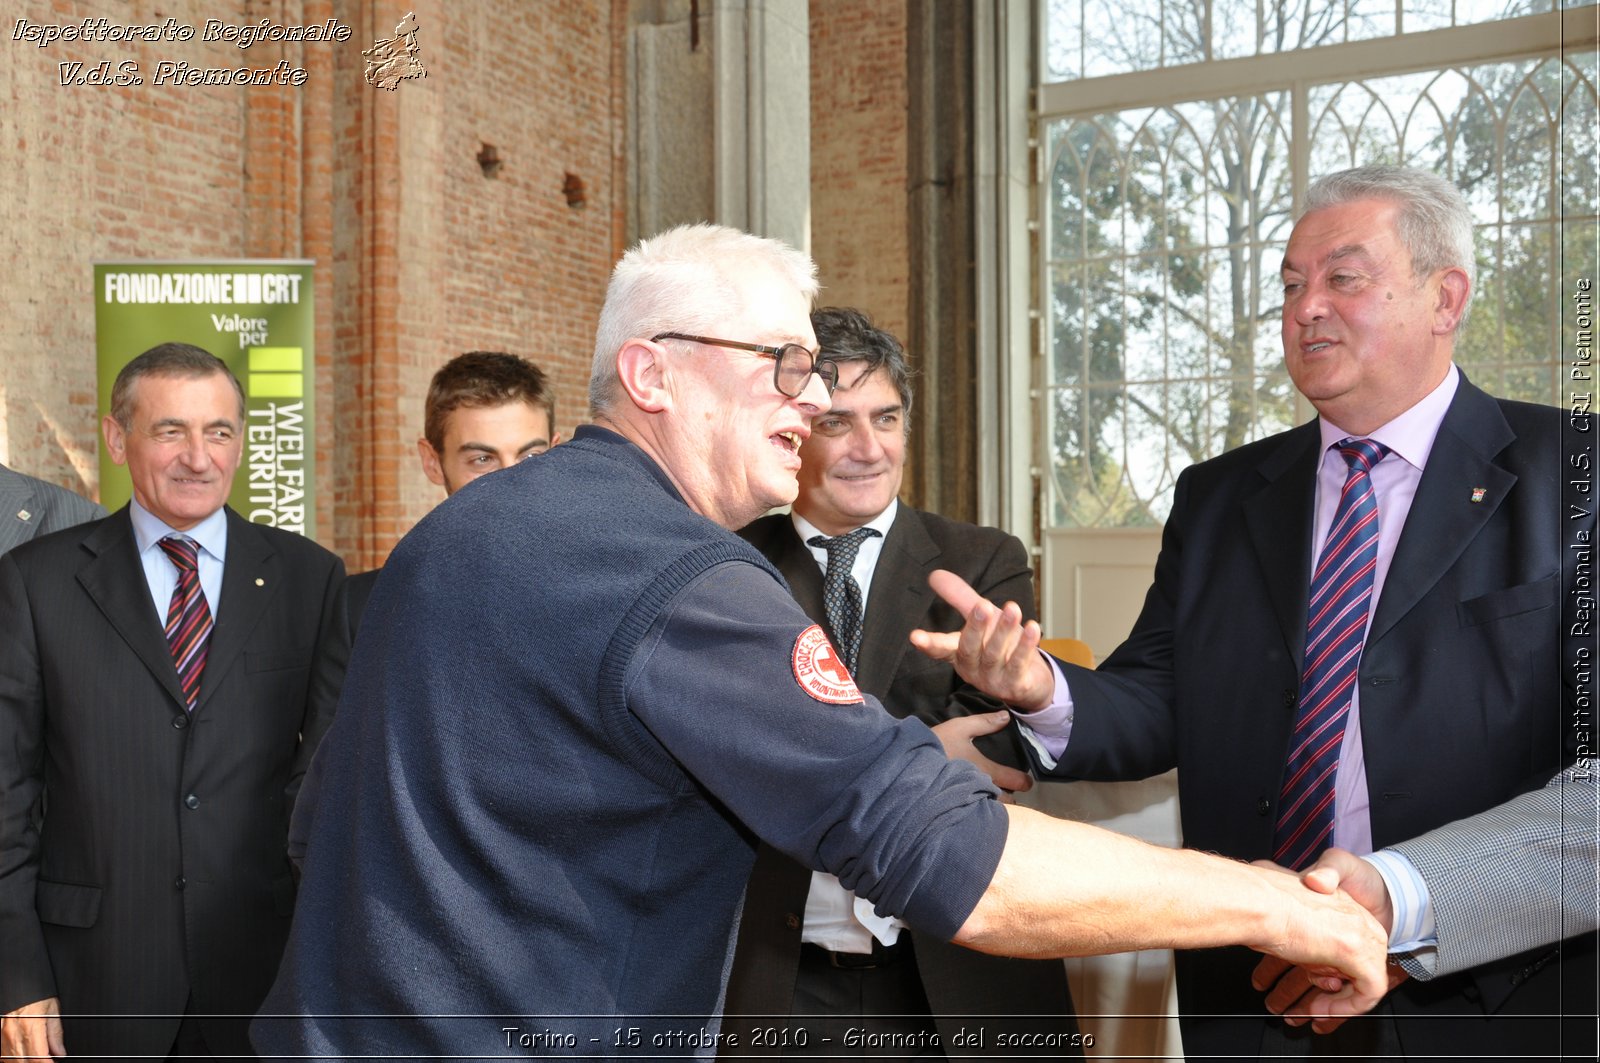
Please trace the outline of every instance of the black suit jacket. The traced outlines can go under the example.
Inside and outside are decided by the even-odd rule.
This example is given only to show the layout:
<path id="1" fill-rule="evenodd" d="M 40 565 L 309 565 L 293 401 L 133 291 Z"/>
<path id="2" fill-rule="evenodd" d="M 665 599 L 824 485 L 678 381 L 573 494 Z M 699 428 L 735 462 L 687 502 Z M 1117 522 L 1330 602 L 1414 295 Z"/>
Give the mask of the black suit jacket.
<path id="1" fill-rule="evenodd" d="M 345 621 L 348 641 L 353 646 L 363 616 L 372 591 L 382 571 L 381 567 L 349 576 L 345 583 Z"/>
<path id="2" fill-rule="evenodd" d="M 0 849 L 0 1012 L 55 995 L 60 998 L 69 1054 L 162 1055 L 171 1047 L 184 1008 L 238 1018 L 205 1021 L 203 1033 L 214 1053 L 249 1052 L 244 1025 L 271 985 L 289 927 L 294 893 L 284 847 L 295 789 L 334 711 L 346 650 L 334 607 L 344 568 L 338 558 L 306 538 L 247 522 L 228 510 L 228 554 L 197 707 L 190 717 L 141 566 L 127 508 L 110 517 L 34 540 L 0 559 Z M 169 1017 L 105 1022 L 80 1018 L 94 1014 Z"/>
<path id="3" fill-rule="evenodd" d="M 1360 667 L 1360 715 L 1375 847 L 1383 847 L 1494 806 L 1549 779 L 1573 754 L 1576 689 L 1563 614 L 1580 599 L 1570 564 L 1563 577 L 1564 546 L 1585 522 L 1570 520 L 1562 501 L 1562 411 L 1493 399 L 1463 379 L 1433 446 L 1376 607 Z M 1132 635 L 1095 672 L 1065 666 L 1076 707 L 1072 739 L 1056 773 L 1066 778 L 1139 779 L 1177 766 L 1185 846 L 1244 859 L 1269 858 L 1302 663 L 1319 433 L 1315 421 L 1192 467 L 1180 476 L 1150 591 Z M 1555 1021 L 1486 1021 L 1486 1016 L 1560 1012 L 1563 970 L 1568 990 L 1589 993 L 1581 1010 L 1593 1012 L 1593 951 L 1568 947 L 1566 956 L 1546 950 L 1426 983 L 1407 982 L 1391 998 L 1407 1053 L 1517 1056 L 1555 1050 Z M 1248 979 L 1256 954 L 1234 949 L 1178 954 L 1178 976 L 1186 1052 L 1256 1056 L 1265 1020 L 1206 1016 L 1266 1014 Z M 1366 1054 L 1359 1021 L 1338 1031 L 1349 1054 Z"/>
<path id="4" fill-rule="evenodd" d="M 856 680 L 898 717 L 914 715 L 931 725 L 955 716 L 994 711 L 1003 706 L 965 685 L 948 665 L 926 658 L 909 644 L 913 628 L 957 630 L 962 620 L 929 589 L 926 575 L 937 567 L 955 571 L 996 602 L 1016 601 L 1029 618 L 1035 617 L 1032 572 L 1023 544 L 1004 532 L 950 520 L 901 505 L 884 543 L 868 595 Z M 965 1054 L 952 1038 L 963 1028 L 988 1032 L 986 1044 L 968 1049 L 975 1054 L 995 1054 L 995 1036 L 1003 1031 L 1072 1032 L 1076 1029 L 1063 966 L 1059 961 L 1025 961 L 981 954 L 913 931 L 917 965 L 947 1055 L 957 1059 Z M 727 1015 L 786 1016 L 790 1013 L 801 945 L 801 928 L 812 873 L 806 867 L 763 844 L 748 887 L 725 1004 Z M 780 514 L 762 518 L 740 532 L 779 568 L 805 612 L 826 628 L 821 569 L 796 533 L 790 516 Z M 985 754 L 1016 766 L 1025 762 L 1011 732 L 1003 732 L 985 747 Z M 737 1054 L 761 1054 L 762 1049 L 742 1037 Z M 1032 1050 L 1054 1055 L 1078 1053 L 1058 1046 Z"/>

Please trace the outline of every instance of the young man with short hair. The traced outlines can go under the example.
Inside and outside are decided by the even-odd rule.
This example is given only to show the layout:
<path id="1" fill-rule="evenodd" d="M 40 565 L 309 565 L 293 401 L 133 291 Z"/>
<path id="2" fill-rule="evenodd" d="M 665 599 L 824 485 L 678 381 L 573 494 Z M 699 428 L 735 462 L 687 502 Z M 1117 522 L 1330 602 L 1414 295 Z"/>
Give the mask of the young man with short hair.
<path id="1" fill-rule="evenodd" d="M 561 440 L 555 430 L 554 398 L 544 372 L 528 360 L 508 353 L 475 351 L 455 356 L 434 374 L 425 402 L 424 434 L 417 442 L 418 456 L 427 479 L 445 489 L 447 498 L 479 477 L 545 452 Z M 347 614 L 349 634 L 352 642 L 382 567 L 352 576 L 347 583 Z"/>

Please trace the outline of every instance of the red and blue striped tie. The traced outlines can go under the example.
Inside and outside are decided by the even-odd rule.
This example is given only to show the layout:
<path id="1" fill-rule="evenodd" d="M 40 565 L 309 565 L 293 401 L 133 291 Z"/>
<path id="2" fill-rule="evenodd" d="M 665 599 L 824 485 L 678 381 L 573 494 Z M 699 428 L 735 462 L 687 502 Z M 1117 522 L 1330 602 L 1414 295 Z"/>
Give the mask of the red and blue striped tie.
<path id="1" fill-rule="evenodd" d="M 159 545 L 177 569 L 178 579 L 171 598 L 165 624 L 165 635 L 187 702 L 187 711 L 192 712 L 196 705 L 207 654 L 208 638 L 214 623 L 199 579 L 197 545 L 191 540 L 169 537 L 161 540 Z"/>
<path id="2" fill-rule="evenodd" d="M 1337 446 L 1350 469 L 1323 550 L 1311 580 L 1303 674 L 1276 826 L 1274 856 L 1277 863 L 1296 871 L 1309 865 L 1330 844 L 1334 821 L 1335 776 L 1370 613 L 1379 541 L 1379 513 L 1369 471 L 1389 453 L 1387 448 L 1369 439 L 1347 439 Z"/>

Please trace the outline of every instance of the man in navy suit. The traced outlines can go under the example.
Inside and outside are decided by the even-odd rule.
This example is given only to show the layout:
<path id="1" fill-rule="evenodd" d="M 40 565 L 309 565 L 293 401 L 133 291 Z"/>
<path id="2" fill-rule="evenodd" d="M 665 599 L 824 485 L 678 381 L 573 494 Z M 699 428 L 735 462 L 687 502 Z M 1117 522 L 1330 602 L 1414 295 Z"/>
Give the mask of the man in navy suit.
<path id="1" fill-rule="evenodd" d="M 139 355 L 119 372 L 103 427 L 109 454 L 130 470 L 133 501 L 111 516 L 36 539 L 0 557 L 0 872 L 0 1047 L 5 1056 L 248 1055 L 246 1023 L 271 984 L 287 936 L 296 895 L 284 849 L 292 802 L 315 745 L 331 722 L 347 651 L 334 604 L 345 572 L 338 558 L 303 536 L 247 522 L 224 505 L 242 454 L 243 393 L 224 363 L 200 348 L 168 342 Z"/>
<path id="2" fill-rule="evenodd" d="M 1152 586 L 1131 637 L 1095 671 L 1055 664 L 1033 651 L 1038 632 L 1015 612 L 983 604 L 956 580 L 940 586 L 969 619 L 962 636 L 917 636 L 919 644 L 953 659 L 963 677 L 1017 707 L 1037 744 L 1039 769 L 1061 778 L 1132 779 L 1178 767 L 1184 844 L 1244 859 L 1281 859 L 1287 829 L 1303 809 L 1324 809 L 1325 823 L 1298 838 L 1365 854 L 1475 814 L 1542 785 L 1576 755 L 1572 712 L 1594 695 L 1566 639 L 1582 590 L 1567 546 L 1592 542 L 1593 513 L 1570 519 L 1563 499 L 1564 415 L 1559 409 L 1494 399 L 1470 384 L 1452 357 L 1473 288 L 1472 217 L 1449 182 L 1424 171 L 1369 166 L 1316 181 L 1284 254 L 1282 336 L 1289 376 L 1319 412 L 1318 420 L 1194 466 L 1180 475 Z M 1440 978 L 1400 985 L 1373 1016 L 1350 1022 L 1322 1041 L 1269 1017 L 1250 981 L 1254 959 L 1234 949 L 1179 955 L 1178 978 L 1184 1047 L 1190 1054 L 1523 1055 L 1593 1044 L 1594 1029 L 1559 1021 L 1561 1011 L 1593 1011 L 1593 939 L 1574 939 Z M 1331 662 L 1304 649 L 1322 610 L 1312 610 L 1314 559 L 1341 556 L 1356 538 L 1329 527 L 1365 529 L 1376 523 L 1367 557 L 1346 571 L 1370 576 L 1368 596 L 1344 616 L 1356 649 L 1341 654 L 1343 705 L 1321 721 L 1309 717 L 1330 703 L 1301 680 Z M 1403 952 L 1429 947 L 1425 892 L 1423 915 L 1394 930 L 1421 935 L 1390 944 Z M 1289 768 L 1302 749 L 1327 757 L 1312 773 Z M 1394 866 L 1419 891 L 1426 884 L 1400 860 Z M 1376 504 L 1346 526 L 1336 519 L 1365 505 Z"/>

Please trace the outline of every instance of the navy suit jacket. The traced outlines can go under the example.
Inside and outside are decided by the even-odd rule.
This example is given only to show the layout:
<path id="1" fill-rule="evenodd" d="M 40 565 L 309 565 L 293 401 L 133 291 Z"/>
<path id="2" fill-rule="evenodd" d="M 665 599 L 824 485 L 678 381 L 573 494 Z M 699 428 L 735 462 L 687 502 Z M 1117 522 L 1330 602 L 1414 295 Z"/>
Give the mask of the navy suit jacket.
<path id="1" fill-rule="evenodd" d="M 884 543 L 868 594 L 856 678 L 861 689 L 879 698 L 896 717 L 914 715 L 931 725 L 952 717 L 998 710 L 1002 705 L 963 683 L 948 664 L 927 658 L 909 645 L 913 628 L 957 630 L 962 620 L 928 587 L 927 574 L 938 567 L 955 571 L 996 602 L 1015 600 L 1030 619 L 1035 616 L 1032 571 L 1022 542 L 1003 532 L 956 521 L 901 505 Z M 1076 1029 L 1064 968 L 1059 961 L 1028 961 L 981 954 L 932 936 L 912 932 L 918 970 L 948 1058 L 961 1058 L 964 1050 L 953 1039 L 963 1026 L 988 1031 L 981 1053 L 995 1052 L 994 1038 L 1000 1031 L 1070 1033 Z M 812 875 L 808 868 L 763 843 L 748 886 L 724 1008 L 729 1015 L 789 1016 L 800 957 L 804 911 Z M 759 518 L 740 533 L 778 567 L 805 613 L 827 628 L 821 570 L 787 514 Z M 1026 763 L 1009 730 L 978 742 L 988 757 L 1016 766 Z M 1057 1040 L 1053 1046 L 1008 1051 L 1021 1054 L 1078 1055 Z M 742 1038 L 736 1053 L 761 1054 L 763 1049 Z"/>
<path id="2" fill-rule="evenodd" d="M 338 558 L 303 536 L 252 524 L 228 510 L 227 560 L 197 706 L 190 716 L 138 555 L 126 507 L 112 516 L 34 540 L 0 557 L 0 893 L 0 1012 L 56 995 L 62 1003 L 66 1048 L 72 1055 L 162 1056 L 171 1048 L 184 1008 L 223 1017 L 203 1022 L 204 1037 L 216 1054 L 249 1053 L 245 1026 L 272 982 L 290 924 L 295 893 L 284 848 L 292 801 L 316 743 L 331 722 L 347 653 L 335 606 L 344 567 Z M 80 1018 L 87 1014 L 167 1017 L 102 1022 Z"/>
<path id="3" fill-rule="evenodd" d="M 1571 713 L 1581 696 L 1564 642 L 1578 594 L 1567 547 L 1594 518 L 1571 520 L 1563 501 L 1562 410 L 1490 398 L 1463 378 L 1428 459 L 1378 602 L 1360 665 L 1360 714 L 1375 848 L 1398 842 L 1511 799 L 1547 780 L 1575 754 Z M 1315 421 L 1189 468 L 1179 478 L 1152 585 L 1131 637 L 1094 672 L 1064 665 L 1076 708 L 1071 743 L 1054 773 L 1060 777 L 1109 780 L 1147 777 L 1177 766 L 1184 845 L 1243 859 L 1269 858 L 1302 663 L 1319 433 Z M 1562 951 L 1542 950 L 1425 983 L 1406 983 L 1391 997 L 1407 1052 L 1520 1055 L 1554 1049 L 1557 1021 L 1488 1021 L 1487 1016 L 1560 1012 L 1563 971 L 1568 990 L 1586 985 L 1593 1011 L 1593 941 Z M 1257 1055 L 1265 1012 L 1248 979 L 1256 954 L 1235 949 L 1178 954 L 1185 1051 L 1203 1054 Z M 1353 1022 L 1337 1033 L 1361 1054 L 1362 1024 Z"/>

